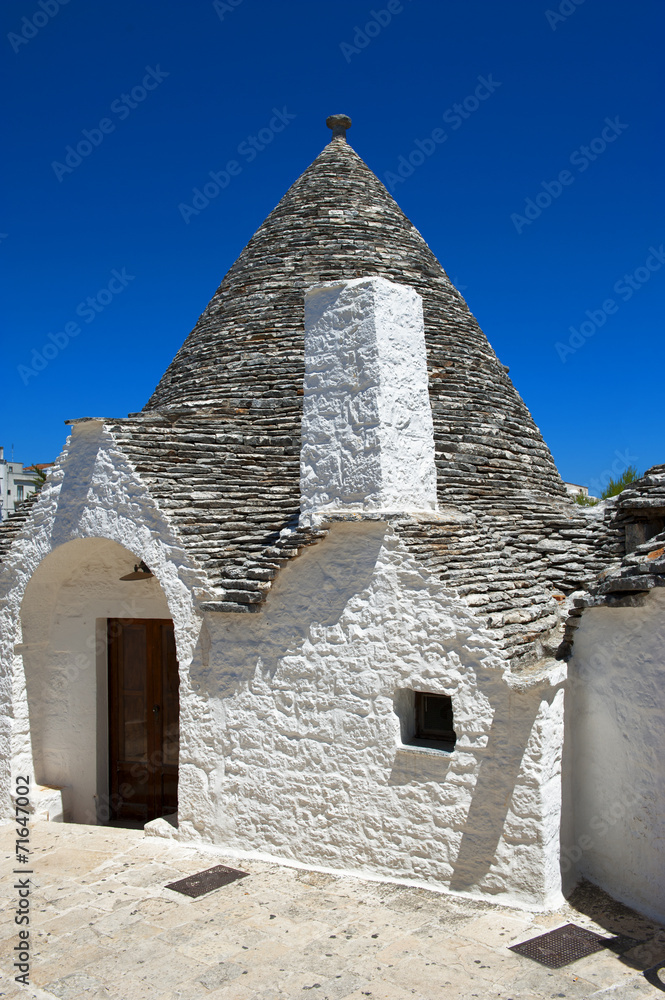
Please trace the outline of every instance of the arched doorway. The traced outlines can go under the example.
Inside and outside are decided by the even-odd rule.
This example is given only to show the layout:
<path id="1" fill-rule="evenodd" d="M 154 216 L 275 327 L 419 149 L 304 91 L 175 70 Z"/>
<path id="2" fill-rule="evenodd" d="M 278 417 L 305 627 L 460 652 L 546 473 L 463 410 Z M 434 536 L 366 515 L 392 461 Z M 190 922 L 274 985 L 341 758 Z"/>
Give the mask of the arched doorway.
<path id="1" fill-rule="evenodd" d="M 59 546 L 41 562 L 27 585 L 21 608 L 22 641 L 15 664 L 15 700 L 17 707 L 14 735 L 16 751 L 32 758 L 36 783 L 62 789 L 64 820 L 83 823 L 103 823 L 114 820 L 143 822 L 175 811 L 177 803 L 178 724 L 178 669 L 171 616 L 166 598 L 155 576 L 131 581 L 121 580 L 140 560 L 119 543 L 100 538 L 83 538 Z"/>

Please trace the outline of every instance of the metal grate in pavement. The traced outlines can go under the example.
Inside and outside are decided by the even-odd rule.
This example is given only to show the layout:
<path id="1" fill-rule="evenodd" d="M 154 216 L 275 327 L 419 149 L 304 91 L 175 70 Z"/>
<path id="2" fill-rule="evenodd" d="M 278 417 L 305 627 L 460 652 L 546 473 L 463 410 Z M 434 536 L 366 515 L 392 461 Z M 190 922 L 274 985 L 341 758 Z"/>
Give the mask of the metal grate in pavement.
<path id="1" fill-rule="evenodd" d="M 576 925 L 570 923 L 510 948 L 514 952 L 534 960 L 547 967 L 555 969 L 560 968 L 600 950 L 606 948 L 619 953 L 628 949 L 637 942 L 623 937 L 606 938 Z"/>
<path id="2" fill-rule="evenodd" d="M 199 897 L 229 883 L 248 876 L 249 873 L 233 869 L 222 865 L 219 865 L 166 885 L 165 887 L 192 897 Z"/>

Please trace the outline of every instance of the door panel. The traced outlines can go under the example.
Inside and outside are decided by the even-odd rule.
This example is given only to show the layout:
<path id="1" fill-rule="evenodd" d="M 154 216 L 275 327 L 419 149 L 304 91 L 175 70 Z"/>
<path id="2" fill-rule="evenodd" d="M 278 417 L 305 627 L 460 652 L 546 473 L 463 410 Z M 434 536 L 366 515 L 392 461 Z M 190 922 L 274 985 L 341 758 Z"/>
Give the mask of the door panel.
<path id="1" fill-rule="evenodd" d="M 173 626 L 171 622 L 161 622 L 161 684 L 160 713 L 161 733 L 159 746 L 162 755 L 161 776 L 161 816 L 177 811 L 177 801 L 178 757 L 179 751 L 179 677 L 175 646 Z"/>
<path id="2" fill-rule="evenodd" d="M 177 811 L 177 793 L 179 730 L 178 668 L 172 622 L 164 620 L 108 619 L 109 676 L 110 787 L 112 816 L 116 819 L 136 819 L 145 821 Z"/>

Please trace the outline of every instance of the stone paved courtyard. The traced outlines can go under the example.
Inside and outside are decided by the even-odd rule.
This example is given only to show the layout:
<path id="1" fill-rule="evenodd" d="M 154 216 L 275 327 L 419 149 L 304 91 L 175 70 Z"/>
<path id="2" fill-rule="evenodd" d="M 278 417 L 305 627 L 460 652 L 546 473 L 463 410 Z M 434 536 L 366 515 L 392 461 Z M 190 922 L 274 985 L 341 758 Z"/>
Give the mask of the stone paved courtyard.
<path id="1" fill-rule="evenodd" d="M 535 914 L 409 887 L 331 875 L 252 860 L 238 860 L 211 850 L 184 846 L 124 829 L 36 823 L 31 831 L 35 876 L 30 925 L 32 949 L 30 988 L 14 983 L 12 967 L 17 928 L 12 920 L 16 905 L 14 827 L 0 827 L 3 864 L 0 885 L 0 996 L 97 1000 L 292 1000 L 454 1000 L 516 1000 L 657 997 L 665 990 L 665 972 L 641 974 L 665 959 L 665 931 L 587 885 L 577 890 L 570 903 L 555 914 Z M 619 956 L 607 948 L 555 971 L 510 951 L 508 947 L 568 922 L 608 935 L 623 935 L 640 942 Z M 220 863 L 249 872 L 250 876 L 194 899 L 165 888 L 165 884 Z"/>

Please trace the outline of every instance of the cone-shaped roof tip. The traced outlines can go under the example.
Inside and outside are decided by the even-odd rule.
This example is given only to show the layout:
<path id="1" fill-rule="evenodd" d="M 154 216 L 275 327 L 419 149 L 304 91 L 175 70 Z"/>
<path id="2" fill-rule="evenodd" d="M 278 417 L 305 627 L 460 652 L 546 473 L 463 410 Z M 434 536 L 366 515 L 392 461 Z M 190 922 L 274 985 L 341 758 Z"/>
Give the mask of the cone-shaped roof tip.
<path id="1" fill-rule="evenodd" d="M 332 138 L 334 139 L 339 137 L 345 140 L 346 138 L 346 130 L 351 127 L 352 123 L 351 119 L 348 115 L 341 114 L 330 115 L 326 120 L 326 124 L 333 132 Z"/>
<path id="2" fill-rule="evenodd" d="M 170 410 L 226 414 L 249 434 L 255 412 L 264 415 L 271 434 L 299 432 L 304 368 L 304 297 L 308 286 L 375 275 L 411 287 L 422 296 L 430 372 L 429 390 L 433 408 L 435 442 L 446 456 L 439 464 L 439 497 L 506 496 L 513 490 L 566 495 L 549 452 L 526 407 L 509 380 L 470 311 L 421 236 L 381 182 L 343 137 L 352 123 L 347 115 L 330 115 L 326 121 L 334 136 L 286 193 L 238 257 L 144 408 L 146 412 Z"/>

